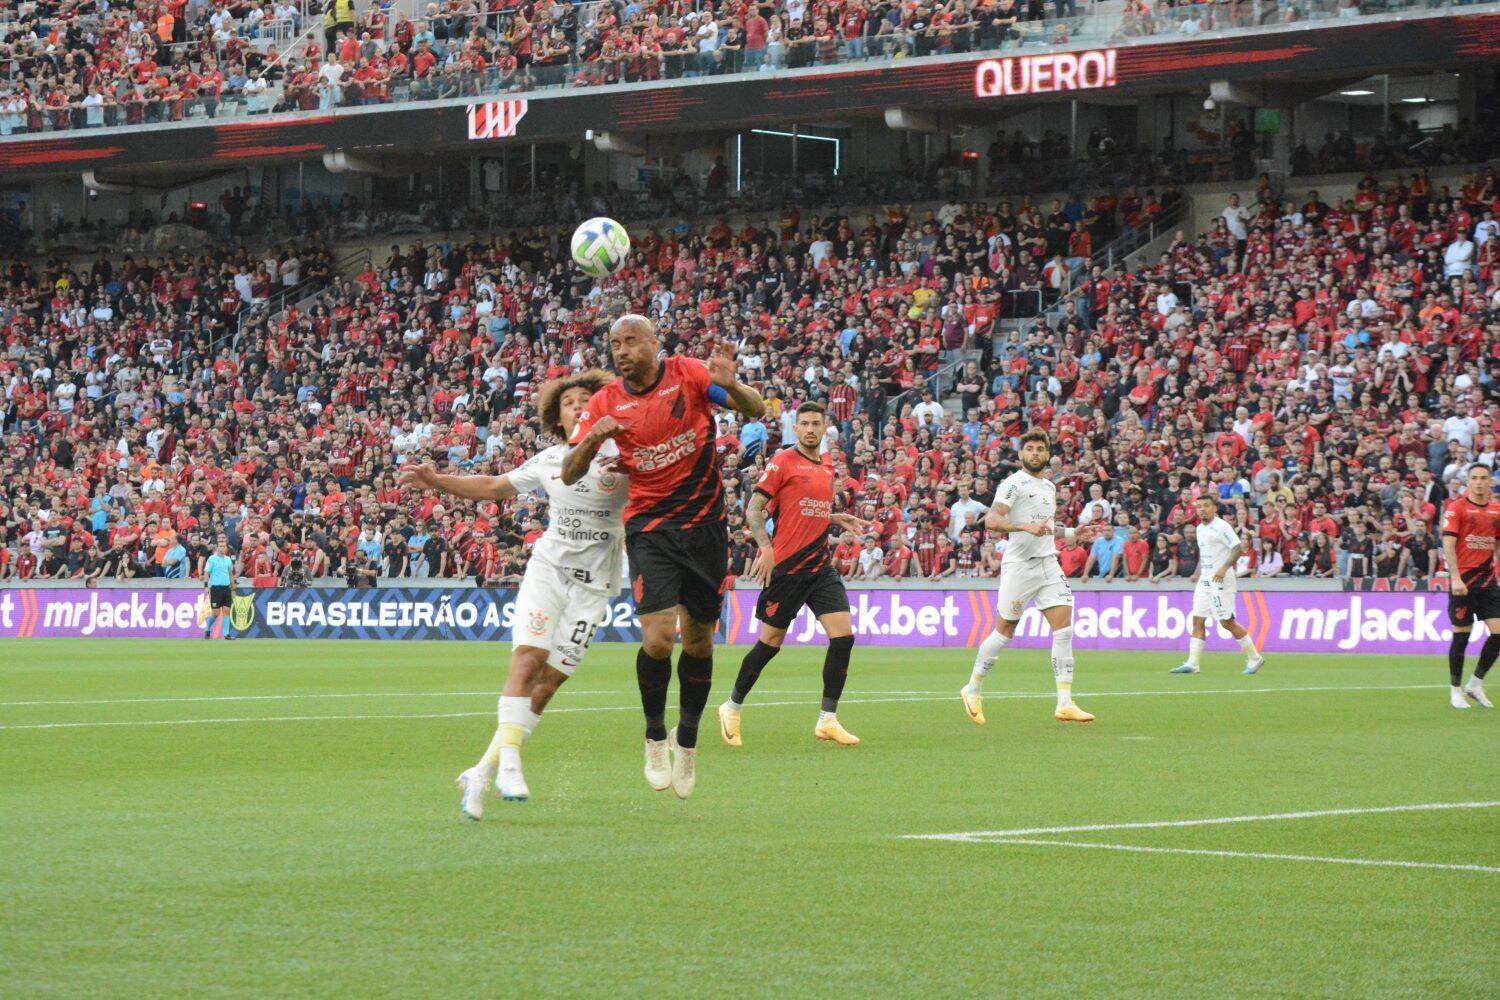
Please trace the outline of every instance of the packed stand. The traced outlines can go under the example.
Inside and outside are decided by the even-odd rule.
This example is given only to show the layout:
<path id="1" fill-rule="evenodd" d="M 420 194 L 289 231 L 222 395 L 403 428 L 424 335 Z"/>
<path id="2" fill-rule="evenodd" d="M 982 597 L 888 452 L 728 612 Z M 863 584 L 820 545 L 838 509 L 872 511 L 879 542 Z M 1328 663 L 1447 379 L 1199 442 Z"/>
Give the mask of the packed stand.
<path id="1" fill-rule="evenodd" d="M 718 337 L 738 344 L 743 377 L 766 393 L 770 416 L 741 426 L 725 414 L 719 439 L 729 492 L 745 496 L 766 458 L 788 439 L 796 404 L 818 398 L 835 418 L 826 458 L 840 473 L 841 504 L 879 527 L 870 537 L 833 539 L 838 564 L 851 579 L 994 577 L 1005 542 L 976 528 L 999 480 L 1015 467 L 1013 441 L 1030 424 L 1053 434 L 1063 519 L 1113 525 L 1090 546 L 1062 547 L 1070 574 L 1145 581 L 1193 574 L 1192 495 L 1213 490 L 1251 548 L 1241 568 L 1246 575 L 1430 577 L 1439 570 L 1434 519 L 1469 461 L 1495 462 L 1495 393 L 1500 364 L 1494 177 L 1485 172 L 1451 193 L 1419 176 L 1366 180 L 1353 198 L 1329 205 L 1316 194 L 1230 201 L 1208 234 L 1176 240 L 1160 258 L 1134 270 L 1089 267 L 1089 251 L 1162 208 L 1162 198 L 1127 190 L 1043 205 L 952 203 L 921 213 L 891 204 L 879 215 L 708 221 L 689 233 L 637 230 L 631 263 L 603 288 L 566 264 L 560 228 L 453 244 L 393 246 L 387 259 L 336 280 L 310 308 L 240 319 L 250 300 L 292 269 L 327 268 L 328 254 L 314 247 L 72 266 L 11 264 L 0 307 L 5 329 L 2 576 L 194 576 L 220 533 L 258 585 L 340 575 L 353 582 L 427 576 L 515 579 L 546 515 L 534 496 L 501 506 L 411 495 L 394 486 L 395 468 L 413 459 L 492 474 L 518 465 L 542 442 L 530 397 L 544 379 L 597 364 L 607 320 L 630 308 L 657 317 L 670 351 L 704 355 Z M 736 571 L 754 554 L 744 524 L 732 513 Z M 1015 306 L 1035 296 L 1047 309 L 1041 318 Z"/>
<path id="2" fill-rule="evenodd" d="M 617 0 L 577 3 L 440 0 L 410 17 L 393 4 L 342 0 L 143 0 L 117 8 L 64 0 L 26 0 L 0 12 L 0 135 L 211 118 L 223 113 L 284 112 L 524 91 L 545 87 L 603 85 L 1004 49 L 1024 45 L 1063 45 L 1096 28 L 1100 38 L 1181 37 L 1212 30 L 1360 15 L 1381 6 L 1348 0 L 1299 0 L 1295 2 L 1158 4 L 1129 0 L 1103 8 L 1091 0 L 1013 0 L 935 5 L 876 0 L 783 0 L 754 4 L 689 0 Z"/>
<path id="3" fill-rule="evenodd" d="M 293 41 L 307 20 L 301 0 L 142 0 L 119 6 L 64 0 L 27 0 L 0 8 L 0 136 L 45 131 L 178 121 L 195 114 L 214 118 L 226 101 L 244 102 L 250 110 L 269 110 L 271 89 L 283 73 L 278 50 Z"/>

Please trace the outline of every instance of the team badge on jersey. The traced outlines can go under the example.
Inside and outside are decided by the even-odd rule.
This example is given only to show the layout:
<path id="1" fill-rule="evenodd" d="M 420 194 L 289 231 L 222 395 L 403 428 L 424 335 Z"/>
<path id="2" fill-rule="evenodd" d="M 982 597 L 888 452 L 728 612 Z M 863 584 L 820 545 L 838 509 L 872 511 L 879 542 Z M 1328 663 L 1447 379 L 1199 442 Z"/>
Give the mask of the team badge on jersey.
<path id="1" fill-rule="evenodd" d="M 549 617 L 546 613 L 540 610 L 534 610 L 529 614 L 528 625 L 528 629 L 532 635 L 541 635 L 546 633 Z"/>

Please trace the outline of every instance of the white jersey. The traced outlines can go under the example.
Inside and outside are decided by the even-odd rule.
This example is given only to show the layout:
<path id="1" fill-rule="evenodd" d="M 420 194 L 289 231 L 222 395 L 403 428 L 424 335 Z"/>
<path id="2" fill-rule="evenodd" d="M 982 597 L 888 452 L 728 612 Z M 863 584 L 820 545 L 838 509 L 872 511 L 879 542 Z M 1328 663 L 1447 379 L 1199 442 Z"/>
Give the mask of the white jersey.
<path id="1" fill-rule="evenodd" d="M 1196 542 L 1199 552 L 1199 562 L 1201 577 L 1206 579 L 1216 573 L 1220 567 L 1224 565 L 1231 551 L 1240 544 L 1240 539 L 1232 526 L 1222 518 L 1217 517 L 1209 523 L 1197 525 L 1195 531 Z M 1231 565 L 1226 576 L 1233 575 L 1236 569 Z"/>
<path id="2" fill-rule="evenodd" d="M 544 491 L 549 499 L 548 527 L 530 552 L 529 560 L 550 564 L 572 579 L 594 589 L 612 591 L 620 584 L 624 530 L 622 514 L 627 498 L 627 479 L 622 473 L 600 470 L 596 461 L 579 481 L 570 486 L 563 484 L 560 472 L 569 446 L 560 443 L 541 451 L 507 476 L 519 493 Z"/>
<path id="3" fill-rule="evenodd" d="M 1002 559 L 1002 566 L 1049 557 L 1056 558 L 1056 547 L 1052 533 L 1056 511 L 1056 486 L 1050 480 L 1032 475 L 1022 470 L 1012 474 L 1002 482 L 996 493 L 994 504 L 1009 506 L 1007 518 L 1012 524 L 1028 524 L 1040 522 L 1047 526 L 1048 532 L 1040 537 L 1024 532 L 1010 532 Z"/>

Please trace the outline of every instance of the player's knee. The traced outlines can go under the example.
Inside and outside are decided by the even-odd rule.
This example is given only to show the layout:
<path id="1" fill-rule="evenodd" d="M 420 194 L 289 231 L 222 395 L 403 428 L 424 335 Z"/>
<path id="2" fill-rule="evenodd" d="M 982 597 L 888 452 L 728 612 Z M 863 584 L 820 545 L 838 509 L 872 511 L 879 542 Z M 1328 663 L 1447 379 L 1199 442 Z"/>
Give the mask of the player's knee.
<path id="1" fill-rule="evenodd" d="M 539 677 L 547 662 L 547 651 L 531 647 L 520 647 L 513 653 L 510 669 L 511 676 L 529 686 Z"/>
<path id="2" fill-rule="evenodd" d="M 704 658 L 712 656 L 713 644 L 713 626 L 689 620 L 685 618 L 682 625 L 682 645 L 683 651 L 694 657 Z"/>
<path id="3" fill-rule="evenodd" d="M 1071 652 L 1073 635 L 1073 627 L 1071 625 L 1056 629 L 1052 632 L 1052 645 L 1055 650 Z"/>
<path id="4" fill-rule="evenodd" d="M 674 644 L 670 635 L 663 636 L 658 634 L 645 633 L 643 637 L 642 647 L 648 657 L 656 660 L 669 659 L 672 654 Z"/>
<path id="5" fill-rule="evenodd" d="M 534 703 L 546 704 L 556 693 L 558 688 L 567 677 L 554 671 L 548 671 L 535 679 L 531 688 L 531 695 Z"/>
<path id="6" fill-rule="evenodd" d="M 855 644 L 855 639 L 853 635 L 829 637 L 829 646 L 833 649 L 845 653 L 851 651 Z"/>

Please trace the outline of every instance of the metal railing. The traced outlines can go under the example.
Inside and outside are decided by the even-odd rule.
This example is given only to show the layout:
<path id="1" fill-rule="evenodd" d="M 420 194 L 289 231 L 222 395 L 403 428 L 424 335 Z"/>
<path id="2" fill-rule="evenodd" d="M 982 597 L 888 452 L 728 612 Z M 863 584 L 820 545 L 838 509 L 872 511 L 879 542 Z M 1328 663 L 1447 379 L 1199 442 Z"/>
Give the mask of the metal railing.
<path id="1" fill-rule="evenodd" d="M 426 21 L 397 21 L 390 45 L 412 55 L 425 48 L 437 59 L 431 67 L 361 83 L 324 81 L 299 94 L 277 92 L 245 101 L 238 80 L 214 101 L 196 94 L 168 100 L 121 80 L 105 98 L 105 110 L 91 112 L 75 102 L 49 108 L 43 94 L 30 94 L 19 112 L 0 104 L 0 135 L 235 117 L 269 111 L 292 113 L 341 107 L 471 98 L 561 88 L 703 77 L 730 78 L 755 73 L 778 73 L 810 67 L 886 64 L 929 57 L 1107 43 L 1115 47 L 1323 25 L 1331 28 L 1359 17 L 1430 18 L 1455 10 L 1474 12 L 1500 7 L 1500 2 L 1463 3 L 1459 0 L 1267 0 L 1257 4 L 1196 3 L 1142 10 L 1140 5 L 1104 0 L 1079 8 L 1069 0 L 1057 4 L 1069 16 L 1010 20 L 987 8 L 981 20 L 915 30 L 908 24 L 850 37 L 838 26 L 770 32 L 763 48 L 747 49 L 738 38 L 739 24 L 699 21 L 696 12 L 682 15 L 692 37 L 667 52 L 618 50 L 601 45 L 599 22 L 620 7 L 600 2 L 553 6 L 555 24 L 531 24 L 520 10 L 453 16 Z M 490 65 L 479 71 L 445 59 L 463 45 L 476 45 L 490 54 Z M 706 22 L 714 28 L 699 35 Z M 774 14 L 778 26 L 785 13 Z"/>
<path id="2" fill-rule="evenodd" d="M 1077 279 L 1079 275 L 1088 276 L 1096 266 L 1108 272 L 1140 250 L 1180 225 L 1191 216 L 1192 198 L 1184 196 L 1170 208 L 1149 219 L 1145 225 L 1125 228 L 1116 238 L 1090 256 L 1084 264 L 1071 272 L 1068 287 L 1047 307 L 1026 320 L 1017 331 L 1023 341 L 1036 326 L 1045 322 L 1050 327 L 1062 316 L 1069 301 L 1079 302 L 1084 292 L 1083 283 Z M 1081 313 L 1088 314 L 1085 308 Z"/>

